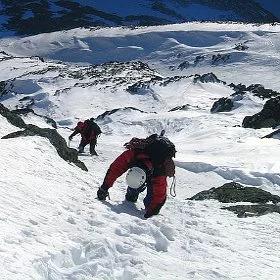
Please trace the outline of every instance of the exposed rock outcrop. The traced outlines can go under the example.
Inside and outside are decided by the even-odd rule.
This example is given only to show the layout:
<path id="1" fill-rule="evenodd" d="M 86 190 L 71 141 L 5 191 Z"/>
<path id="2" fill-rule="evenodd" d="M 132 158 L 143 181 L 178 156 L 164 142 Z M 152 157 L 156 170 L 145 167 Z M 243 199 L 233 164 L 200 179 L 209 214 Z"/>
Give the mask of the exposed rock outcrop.
<path id="1" fill-rule="evenodd" d="M 212 64 L 216 64 L 215 65 L 220 63 L 224 63 L 228 61 L 230 58 L 230 54 L 216 54 L 218 55 L 213 55 L 212 58 Z"/>
<path id="2" fill-rule="evenodd" d="M 67 144 L 64 138 L 54 129 L 44 128 L 40 128 L 34 125 L 29 124 L 29 125 L 25 124 L 21 117 L 14 113 L 10 111 L 5 107 L 0 103 L 0 114 L 6 118 L 11 124 L 24 130 L 8 134 L 1 139 L 6 139 L 18 137 L 23 136 L 35 136 L 35 135 L 47 138 L 57 151 L 60 157 L 68 162 L 72 162 L 83 170 L 88 171 L 88 170 L 84 163 L 78 160 L 78 151 L 74 149 L 68 148 Z"/>
<path id="3" fill-rule="evenodd" d="M 0 81 L 0 97 L 6 95 L 13 87 L 13 85 L 11 81 Z"/>
<path id="4" fill-rule="evenodd" d="M 143 95 L 153 93 L 153 91 L 150 87 L 150 82 L 144 82 L 140 81 L 130 86 L 128 86 L 127 91 L 131 94 L 136 94 Z"/>
<path id="5" fill-rule="evenodd" d="M 171 83 L 179 82 L 180 81 L 188 78 L 192 76 L 192 75 L 190 76 L 177 76 L 167 77 L 161 80 L 159 80 L 159 85 L 162 86 L 166 86 Z"/>
<path id="6" fill-rule="evenodd" d="M 280 97 L 276 97 L 271 99 L 266 102 L 262 110 L 258 113 L 252 116 L 246 116 L 243 121 L 242 126 L 246 128 L 256 128 L 254 129 L 273 127 L 280 125 Z"/>
<path id="7" fill-rule="evenodd" d="M 185 62 L 180 63 L 177 68 L 181 70 L 181 71 L 190 67 L 190 63 L 187 61 L 183 61 Z"/>
<path id="8" fill-rule="evenodd" d="M 13 125 L 20 128 L 26 128 L 26 124 L 25 123 L 22 119 L 22 118 L 17 115 L 18 114 L 13 113 L 7 109 L 4 105 L 0 103 L 0 114 L 3 116 Z"/>
<path id="9" fill-rule="evenodd" d="M 249 48 L 246 44 L 245 46 L 245 43 L 239 43 L 235 45 L 234 49 L 240 51 L 244 51 L 248 49 Z"/>
<path id="10" fill-rule="evenodd" d="M 206 83 L 210 83 L 208 82 L 214 83 L 218 83 L 227 84 L 223 81 L 219 80 L 215 74 L 211 72 L 210 73 L 202 74 L 204 75 L 195 74 L 193 81 L 195 83 L 199 82 Z"/>
<path id="11" fill-rule="evenodd" d="M 101 120 L 102 120 L 106 117 L 115 113 L 119 111 L 130 110 L 138 111 L 142 113 L 143 113 L 145 112 L 141 110 L 133 107 L 126 107 L 122 108 L 117 108 L 112 110 L 106 111 L 100 115 L 99 115 L 94 119 L 98 121 Z"/>
<path id="12" fill-rule="evenodd" d="M 245 93 L 246 92 L 250 92 L 255 96 L 257 96 L 263 99 L 276 97 L 279 96 L 280 96 L 280 93 L 271 89 L 268 89 L 263 86 L 264 85 L 258 84 L 252 84 L 247 87 L 245 86 L 247 85 L 240 84 L 242 83 L 236 85 L 232 83 L 228 85 L 233 88 L 237 93 L 241 93 L 241 92 Z"/>
<path id="13" fill-rule="evenodd" d="M 280 197 L 276 195 L 272 195 L 271 193 L 255 187 L 245 187 L 240 184 L 235 182 L 230 182 L 232 183 L 227 183 L 220 187 L 216 188 L 212 188 L 209 190 L 200 192 L 189 199 L 194 200 L 201 200 L 214 199 L 224 203 L 248 202 L 255 203 L 264 203 L 271 202 L 276 203 L 280 202 Z"/>
<path id="14" fill-rule="evenodd" d="M 17 109 L 10 111 L 12 112 L 19 115 L 26 115 L 30 113 L 35 115 L 36 116 L 37 116 L 44 119 L 45 120 L 47 124 L 49 124 L 54 128 L 56 129 L 57 128 L 57 124 L 52 118 L 35 113 L 33 110 L 28 107 L 27 108 L 23 108 Z"/>
<path id="15" fill-rule="evenodd" d="M 189 109 L 190 107 L 190 105 L 188 104 L 184 104 L 186 105 L 177 106 L 169 110 L 169 112 L 177 111 L 181 110 L 185 111 Z"/>
<path id="16" fill-rule="evenodd" d="M 199 193 L 190 198 L 190 200 L 203 200 L 214 199 L 224 203 L 250 202 L 255 204 L 247 205 L 233 205 L 220 208 L 232 211 L 237 214 L 238 217 L 245 217 L 260 216 L 266 214 L 275 212 L 280 214 L 280 207 L 278 204 L 280 201 L 280 197 L 271 193 L 255 187 L 245 187 L 238 183 L 234 182 L 230 182 L 223 185 L 223 186 L 205 191 Z"/>
<path id="17" fill-rule="evenodd" d="M 199 63 L 205 60 L 205 56 L 203 55 L 200 55 L 196 56 L 196 57 L 194 61 L 194 66 L 195 66 Z"/>
<path id="18" fill-rule="evenodd" d="M 280 129 L 276 129 L 278 130 L 274 131 L 271 133 L 267 135 L 266 135 L 263 137 L 261 138 L 270 138 L 279 139 L 280 141 Z"/>
<path id="19" fill-rule="evenodd" d="M 220 112 L 227 112 L 232 110 L 234 106 L 232 99 L 223 97 L 216 101 L 214 103 L 211 109 L 209 110 L 213 113 Z"/>
<path id="20" fill-rule="evenodd" d="M 275 212 L 280 214 L 280 206 L 272 204 L 258 204 L 256 205 L 237 205 L 225 207 L 220 208 L 223 209 L 225 209 L 234 212 L 238 217 L 243 218 L 248 217 L 259 216 Z"/>
<path id="21" fill-rule="evenodd" d="M 263 99 L 267 98 L 271 98 L 275 97 L 280 96 L 280 93 L 276 91 L 269 89 L 264 88 L 264 86 L 260 84 L 253 84 L 246 88 L 248 89 L 245 90 L 252 92 L 254 95 L 259 97 Z"/>
<path id="22" fill-rule="evenodd" d="M 236 91 L 235 93 L 230 96 L 232 97 L 224 98 L 226 97 L 221 98 L 214 102 L 214 103 L 211 109 L 210 108 L 211 113 L 223 112 L 227 112 L 231 111 L 241 105 L 236 102 L 243 99 L 243 93 L 241 92 L 237 93 Z"/>

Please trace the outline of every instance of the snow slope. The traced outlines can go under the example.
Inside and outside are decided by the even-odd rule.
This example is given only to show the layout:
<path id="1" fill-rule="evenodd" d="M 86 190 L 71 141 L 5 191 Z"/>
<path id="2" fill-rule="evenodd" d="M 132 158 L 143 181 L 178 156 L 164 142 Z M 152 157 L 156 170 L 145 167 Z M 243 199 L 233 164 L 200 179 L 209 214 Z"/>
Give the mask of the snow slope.
<path id="1" fill-rule="evenodd" d="M 259 26 L 239 24 L 200 24 L 197 23 L 133 29 L 115 28 L 94 30 L 78 29 L 23 38 L 1 39 L 0 44 L 0 80 L 7 81 L 8 93 L 1 97 L 1 103 L 11 109 L 23 107 L 33 100 L 31 107 L 37 113 L 53 118 L 58 124 L 58 132 L 66 138 L 78 120 L 96 116 L 103 132 L 97 147 L 98 157 L 80 156 L 90 171 L 85 172 L 61 159 L 47 140 L 40 137 L 1 139 L 0 220 L 2 230 L 0 234 L 0 272 L 5 280 L 39 279 L 50 280 L 73 279 L 208 279 L 259 279 L 278 279 L 280 271 L 279 258 L 279 214 L 271 214 L 256 218 L 239 219 L 235 214 L 220 209 L 221 203 L 214 201 L 190 201 L 186 199 L 202 190 L 221 186 L 224 182 L 235 181 L 247 186 L 255 186 L 280 195 L 280 144 L 278 139 L 260 139 L 273 129 L 243 129 L 241 124 L 244 117 L 260 111 L 265 101 L 248 93 L 233 111 L 214 114 L 209 113 L 214 101 L 234 93 L 229 83 L 260 83 L 279 92 L 279 27 L 266 25 Z M 167 135 L 176 145 L 177 198 L 169 197 L 159 216 L 144 220 L 142 198 L 134 205 L 124 201 L 126 186 L 122 176 L 110 191 L 111 200 L 102 203 L 96 199 L 96 192 L 110 163 L 123 149 L 122 145 L 133 136 L 144 137 L 165 128 Z M 194 74 L 202 74 L 212 72 L 226 83 L 212 83 L 194 82 Z M 17 129 L 0 115 L 1 137 Z M 28 115 L 23 118 L 28 123 L 47 126 L 39 117 Z M 138 82 L 148 82 L 147 86 L 133 94 L 127 89 Z M 229 60 L 213 63 L 213 55 L 231 55 Z M 240 51 L 233 48 L 241 42 L 249 49 Z M 188 104 L 187 110 L 169 111 L 175 107 Z M 181 71 L 178 66 L 186 60 L 190 65 Z M 123 108 L 102 118 L 104 111 Z M 70 147 L 77 147 L 79 140 L 76 136 Z M 203 60 L 195 63 L 197 56 L 204 56 Z"/>

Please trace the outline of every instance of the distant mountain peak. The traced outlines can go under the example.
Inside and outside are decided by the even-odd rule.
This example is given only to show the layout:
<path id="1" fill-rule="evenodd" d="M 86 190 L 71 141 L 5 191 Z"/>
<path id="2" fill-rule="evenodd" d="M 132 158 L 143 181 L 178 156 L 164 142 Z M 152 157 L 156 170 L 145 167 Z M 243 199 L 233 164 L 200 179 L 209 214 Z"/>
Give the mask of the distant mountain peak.
<path id="1" fill-rule="evenodd" d="M 118 0 L 117 5 L 115 0 L 100 1 L 70 0 L 26 0 L 22 1 L 10 0 L 0 0 L 1 15 L 0 30 L 14 34 L 27 35 L 70 29 L 78 27 L 101 26 L 145 26 L 178 23 L 193 21 L 235 21 L 257 23 L 268 23 L 279 22 L 280 14 L 273 14 L 275 5 L 275 11 L 279 8 L 279 4 L 275 4 L 270 1 L 258 0 L 170 0 Z"/>

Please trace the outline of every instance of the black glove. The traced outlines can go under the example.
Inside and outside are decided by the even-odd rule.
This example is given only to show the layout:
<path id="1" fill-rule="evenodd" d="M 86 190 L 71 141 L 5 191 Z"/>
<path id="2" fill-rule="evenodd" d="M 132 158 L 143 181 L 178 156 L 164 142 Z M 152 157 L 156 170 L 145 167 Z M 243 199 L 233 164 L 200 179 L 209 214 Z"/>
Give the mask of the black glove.
<path id="1" fill-rule="evenodd" d="M 106 189 L 101 186 L 98 190 L 97 192 L 97 196 L 99 200 L 106 200 L 106 197 L 109 196 L 108 189 Z"/>
<path id="2" fill-rule="evenodd" d="M 155 214 L 152 214 L 147 212 L 144 214 L 144 218 L 149 218 Z"/>

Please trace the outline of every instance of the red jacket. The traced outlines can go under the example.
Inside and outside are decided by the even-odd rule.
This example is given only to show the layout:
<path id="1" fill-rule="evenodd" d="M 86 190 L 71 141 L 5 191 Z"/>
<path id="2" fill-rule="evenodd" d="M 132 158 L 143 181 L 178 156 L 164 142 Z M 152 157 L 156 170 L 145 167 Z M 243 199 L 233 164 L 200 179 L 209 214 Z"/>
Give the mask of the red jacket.
<path id="1" fill-rule="evenodd" d="M 103 183 L 103 187 L 108 188 L 112 187 L 117 178 L 127 171 L 131 166 L 135 159 L 143 161 L 148 168 L 152 170 L 153 166 L 147 154 L 141 153 L 137 153 L 133 150 L 126 150 L 111 164 L 108 170 Z M 163 205 L 166 199 L 167 185 L 167 177 L 164 175 L 155 175 L 157 176 L 152 175 L 151 182 L 151 186 L 148 186 L 148 190 L 147 195 L 144 201 L 146 210 L 146 213 L 153 213 Z M 147 199 L 146 199 L 148 195 L 151 196 Z"/>
<path id="2" fill-rule="evenodd" d="M 97 136 L 94 130 L 88 131 L 87 128 L 87 124 L 86 124 L 83 122 L 78 122 L 76 127 L 75 128 L 73 134 L 72 132 L 72 136 L 76 136 L 75 135 L 80 133 L 82 138 L 82 141 L 86 143 L 90 143 L 91 141 L 96 139 L 97 137 Z"/>

